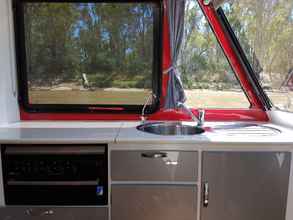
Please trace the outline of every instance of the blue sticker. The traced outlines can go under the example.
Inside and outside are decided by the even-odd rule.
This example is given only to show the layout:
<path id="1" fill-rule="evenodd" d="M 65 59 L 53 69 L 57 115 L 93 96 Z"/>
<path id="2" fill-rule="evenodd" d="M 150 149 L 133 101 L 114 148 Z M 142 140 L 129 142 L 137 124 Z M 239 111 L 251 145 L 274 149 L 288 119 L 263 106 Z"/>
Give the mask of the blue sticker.
<path id="1" fill-rule="evenodd" d="M 103 196 L 104 192 L 104 187 L 102 186 L 97 186 L 96 191 L 96 195 L 99 196 Z"/>

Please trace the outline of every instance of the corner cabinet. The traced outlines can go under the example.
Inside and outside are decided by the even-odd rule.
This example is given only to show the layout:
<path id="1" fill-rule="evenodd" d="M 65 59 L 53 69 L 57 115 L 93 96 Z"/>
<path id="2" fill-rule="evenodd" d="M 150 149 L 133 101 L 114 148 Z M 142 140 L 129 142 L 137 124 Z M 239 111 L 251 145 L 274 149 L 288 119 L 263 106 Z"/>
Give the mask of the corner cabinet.
<path id="1" fill-rule="evenodd" d="M 202 183 L 201 220 L 285 220 L 290 168 L 291 153 L 283 152 L 204 152 L 202 164 Z"/>

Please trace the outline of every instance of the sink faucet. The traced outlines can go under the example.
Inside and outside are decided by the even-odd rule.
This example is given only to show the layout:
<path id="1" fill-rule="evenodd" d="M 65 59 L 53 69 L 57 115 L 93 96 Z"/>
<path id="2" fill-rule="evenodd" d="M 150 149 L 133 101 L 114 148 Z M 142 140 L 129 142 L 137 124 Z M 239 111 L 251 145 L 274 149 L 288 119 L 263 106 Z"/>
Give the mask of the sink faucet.
<path id="1" fill-rule="evenodd" d="M 203 109 L 198 109 L 198 125 L 199 127 L 203 126 L 203 125 L 205 121 L 205 110 Z"/>
<path id="2" fill-rule="evenodd" d="M 156 95 L 152 93 L 151 94 L 147 99 L 143 106 L 141 114 L 141 122 L 142 124 L 145 123 L 146 119 L 147 119 L 145 115 L 145 111 L 147 106 L 150 102 L 151 100 L 156 99 Z"/>
<path id="3" fill-rule="evenodd" d="M 198 109 L 198 117 L 195 116 L 189 107 L 188 107 L 183 103 L 179 102 L 177 106 L 177 107 L 182 109 L 184 110 L 189 114 L 193 121 L 197 122 L 197 126 L 201 127 L 204 123 L 205 119 L 205 110 L 201 109 Z"/>

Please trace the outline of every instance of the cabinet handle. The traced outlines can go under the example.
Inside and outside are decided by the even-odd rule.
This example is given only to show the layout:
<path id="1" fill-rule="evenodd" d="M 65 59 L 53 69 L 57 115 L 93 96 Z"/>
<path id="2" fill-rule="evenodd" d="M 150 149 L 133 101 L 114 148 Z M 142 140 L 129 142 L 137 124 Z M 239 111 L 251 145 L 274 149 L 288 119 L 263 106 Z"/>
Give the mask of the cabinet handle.
<path id="1" fill-rule="evenodd" d="M 25 213 L 27 215 L 34 217 L 46 216 L 50 216 L 54 215 L 54 211 L 50 209 L 49 210 L 45 210 L 37 209 L 35 210 L 30 208 L 26 210 Z"/>
<path id="2" fill-rule="evenodd" d="M 161 158 L 165 158 L 167 157 L 167 153 L 163 152 L 148 152 L 146 153 L 142 153 L 141 156 L 145 158 L 154 158 L 152 159 Z"/>
<path id="3" fill-rule="evenodd" d="M 208 182 L 206 182 L 204 183 L 203 192 L 203 205 L 204 207 L 208 207 L 209 203 L 209 186 Z"/>

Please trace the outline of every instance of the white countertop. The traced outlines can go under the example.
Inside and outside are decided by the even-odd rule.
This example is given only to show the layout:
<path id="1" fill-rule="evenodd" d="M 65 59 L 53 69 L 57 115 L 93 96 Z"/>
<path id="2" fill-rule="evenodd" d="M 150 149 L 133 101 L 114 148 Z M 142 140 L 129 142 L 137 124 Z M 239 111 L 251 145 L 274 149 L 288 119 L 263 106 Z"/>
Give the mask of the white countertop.
<path id="1" fill-rule="evenodd" d="M 129 122 L 127 123 L 123 123 L 122 127 L 116 139 L 117 143 L 151 143 L 155 144 L 166 143 L 180 144 L 178 143 L 191 144 L 195 143 L 199 144 L 212 143 L 218 144 L 221 143 L 226 144 L 224 143 L 255 144 L 261 143 L 266 144 L 293 144 L 293 130 L 283 127 L 268 123 L 258 123 L 228 122 L 209 122 L 205 123 L 204 127 L 211 128 L 220 128 L 221 132 L 212 131 L 208 131 L 202 134 L 189 136 L 168 136 L 156 135 L 138 131 L 135 127 L 140 124 L 137 122 Z M 257 124 L 261 126 L 272 128 L 281 131 L 273 135 L 257 134 L 250 132 L 237 133 L 233 132 L 233 126 L 240 127 L 248 124 Z"/>
<path id="2" fill-rule="evenodd" d="M 293 150 L 293 130 L 272 124 L 258 124 L 280 130 L 281 132 L 273 135 L 261 134 L 256 134 L 252 132 L 237 133 L 233 132 L 233 126 L 239 127 L 248 123 L 234 122 L 207 122 L 204 127 L 218 128 L 221 132 L 208 131 L 200 135 L 186 136 L 169 136 L 155 135 L 139 131 L 135 128 L 141 122 L 86 122 L 60 121 L 56 122 L 48 121 L 35 121 L 31 122 L 19 122 L 0 126 L 0 144 L 9 143 L 23 144 L 32 143 L 65 143 L 69 144 L 88 143 L 104 143 L 129 144 L 179 144 L 206 144 L 234 144 L 232 143 L 242 144 L 291 145 Z"/>
<path id="3" fill-rule="evenodd" d="M 11 124 L 5 125 L 0 126 L 0 143 L 15 143 L 19 144 L 34 143 L 65 143 L 69 144 L 86 143 L 114 143 L 117 136 L 122 125 L 122 122 L 74 122 L 60 121 L 56 122 L 46 121 L 38 121 L 36 122 L 19 122 Z"/>

